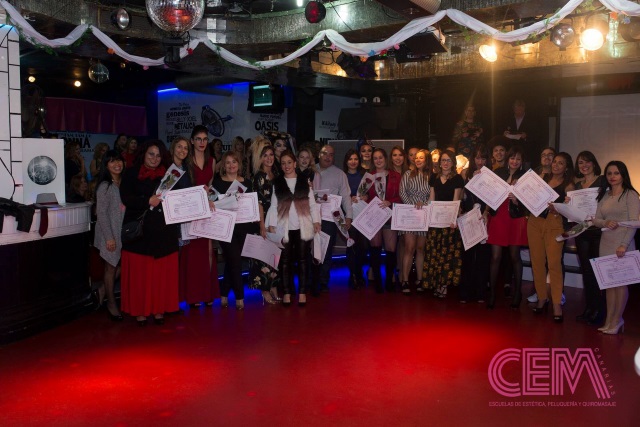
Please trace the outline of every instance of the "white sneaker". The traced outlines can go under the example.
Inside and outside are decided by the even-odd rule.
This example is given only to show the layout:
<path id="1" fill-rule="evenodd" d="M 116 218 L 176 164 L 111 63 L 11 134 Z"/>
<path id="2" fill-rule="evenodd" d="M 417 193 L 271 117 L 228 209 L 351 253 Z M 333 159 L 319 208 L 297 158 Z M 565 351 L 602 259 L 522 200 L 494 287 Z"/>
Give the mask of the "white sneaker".
<path id="1" fill-rule="evenodd" d="M 563 292 L 561 300 L 561 306 L 563 306 L 564 305 L 566 301 L 566 298 Z"/>
<path id="2" fill-rule="evenodd" d="M 538 302 L 538 298 L 537 293 L 535 293 L 533 294 L 527 298 L 527 301 L 530 303 L 534 303 Z"/>

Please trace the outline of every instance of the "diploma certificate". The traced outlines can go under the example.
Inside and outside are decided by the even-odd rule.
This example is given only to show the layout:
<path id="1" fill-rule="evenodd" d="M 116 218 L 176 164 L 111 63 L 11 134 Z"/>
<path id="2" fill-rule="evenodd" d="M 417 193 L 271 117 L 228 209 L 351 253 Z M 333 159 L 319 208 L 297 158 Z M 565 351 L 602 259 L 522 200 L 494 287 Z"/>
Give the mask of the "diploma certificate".
<path id="1" fill-rule="evenodd" d="M 341 210 L 341 204 L 342 196 L 339 195 L 327 194 L 327 200 L 319 203 L 321 211 L 321 220 L 326 221 L 335 222 L 333 212 Z"/>
<path id="2" fill-rule="evenodd" d="M 277 270 L 281 253 L 281 249 L 273 242 L 258 235 L 247 234 L 245 240 L 241 254 L 241 256 L 259 260 Z"/>
<path id="3" fill-rule="evenodd" d="M 206 192 L 202 186 L 197 186 L 184 189 L 170 191 L 166 193 L 162 202 L 163 212 L 166 224 L 170 224 L 186 222 L 206 218 L 211 214 Z"/>
<path id="4" fill-rule="evenodd" d="M 560 196 L 536 173 L 531 169 L 519 178 L 517 182 L 512 188 L 512 192 L 517 198 L 533 215 L 537 217 L 547 208 L 549 203 L 553 202 Z"/>
<path id="5" fill-rule="evenodd" d="M 405 204 L 393 204 L 391 227 L 392 230 L 407 231 L 428 231 L 428 206 L 424 206 L 420 209 L 416 209 L 415 205 Z"/>
<path id="6" fill-rule="evenodd" d="M 494 210 L 497 211 L 500 206 L 508 196 L 511 190 L 511 186 L 498 176 L 492 171 L 486 167 L 482 167 L 479 173 L 473 176 L 465 186 L 466 188 Z"/>
<path id="7" fill-rule="evenodd" d="M 245 223 L 256 222 L 260 221 L 260 213 L 259 211 L 257 193 L 255 192 L 248 192 L 250 193 L 237 194 L 237 199 L 238 205 L 236 211 L 237 215 L 236 220 L 237 223 Z"/>
<path id="8" fill-rule="evenodd" d="M 457 220 L 458 224 L 465 251 L 488 238 L 487 229 L 481 214 L 479 207 L 476 207 L 467 213 L 461 216 Z"/>
<path id="9" fill-rule="evenodd" d="M 358 202 L 353 204 L 352 203 L 353 219 L 354 219 L 358 217 L 366 208 L 369 205 L 359 197 L 358 198 Z"/>
<path id="10" fill-rule="evenodd" d="M 428 226 L 435 228 L 449 228 L 451 225 L 456 223 L 456 219 L 458 215 L 460 205 L 460 201 L 433 201 L 429 203 L 429 221 Z"/>
<path id="11" fill-rule="evenodd" d="M 236 219 L 236 213 L 232 211 L 217 210 L 214 212 L 210 212 L 209 218 L 190 222 L 191 226 L 189 232 L 194 235 L 211 239 L 227 242 L 231 241 Z"/>
<path id="12" fill-rule="evenodd" d="M 568 204 L 580 211 L 584 212 L 586 216 L 585 219 L 595 217 L 597 209 L 597 198 L 599 190 L 598 188 L 587 188 L 579 190 L 569 191 L 568 190 L 567 195 L 570 199 Z"/>
<path id="13" fill-rule="evenodd" d="M 380 207 L 381 200 L 376 196 L 367 206 L 358 217 L 354 220 L 352 225 L 359 231 L 370 241 L 382 227 L 392 216 L 392 210 L 386 207 Z"/>
<path id="14" fill-rule="evenodd" d="M 199 237 L 189 233 L 190 226 L 190 222 L 186 223 L 180 223 L 181 239 L 184 241 L 189 240 L 196 239 Z"/>
<path id="15" fill-rule="evenodd" d="M 571 222 L 579 222 L 586 221 L 589 216 L 587 213 L 571 205 L 562 203 L 554 203 L 552 204 L 558 213 L 566 218 Z"/>
<path id="16" fill-rule="evenodd" d="M 313 256 L 315 260 L 319 263 L 323 263 L 325 258 L 328 247 L 330 240 L 330 236 L 324 232 L 320 231 L 319 233 L 314 234 L 313 243 Z"/>
<path id="17" fill-rule="evenodd" d="M 628 252 L 621 259 L 615 254 L 592 259 L 590 261 L 599 286 L 601 290 L 627 285 L 634 284 L 640 282 L 640 252 L 637 250 Z"/>

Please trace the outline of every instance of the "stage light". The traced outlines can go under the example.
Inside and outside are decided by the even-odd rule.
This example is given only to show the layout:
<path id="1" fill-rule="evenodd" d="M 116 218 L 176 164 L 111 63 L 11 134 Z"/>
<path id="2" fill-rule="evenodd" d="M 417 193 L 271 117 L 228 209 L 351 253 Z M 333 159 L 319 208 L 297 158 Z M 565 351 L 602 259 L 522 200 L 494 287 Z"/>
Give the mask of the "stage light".
<path id="1" fill-rule="evenodd" d="M 326 14 L 326 9 L 324 5 L 319 1 L 315 0 L 310 0 L 305 9 L 305 16 L 306 20 L 310 23 L 319 23 L 325 18 Z"/>
<path id="2" fill-rule="evenodd" d="M 495 62 L 497 59 L 497 53 L 496 49 L 494 45 L 488 45 L 484 44 L 479 47 L 479 52 L 483 59 L 484 59 L 489 62 Z"/>
<path id="3" fill-rule="evenodd" d="M 29 76 L 27 80 L 31 83 L 34 83 L 36 80 L 37 79 L 33 76 Z"/>
<path id="4" fill-rule="evenodd" d="M 589 28 L 582 32 L 580 39 L 581 44 L 583 48 L 587 50 L 594 51 L 600 49 L 604 43 L 604 37 L 602 33 L 598 30 L 594 28 Z"/>
<path id="5" fill-rule="evenodd" d="M 74 83 L 74 86 L 77 88 L 81 87 L 82 83 L 78 80 L 77 79 Z"/>
<path id="6" fill-rule="evenodd" d="M 636 42 L 640 41 L 640 18 L 636 17 L 629 17 L 628 23 L 620 23 L 618 30 L 619 35 L 626 41 L 631 42 Z"/>
<path id="7" fill-rule="evenodd" d="M 558 46 L 560 50 L 564 50 L 568 47 L 574 42 L 575 38 L 575 32 L 573 28 L 570 24 L 562 23 L 551 29 L 550 38 L 551 42 Z"/>
<path id="8" fill-rule="evenodd" d="M 123 8 L 119 8 L 113 12 L 111 16 L 111 20 L 112 24 L 121 30 L 126 30 L 130 25 L 130 15 L 127 10 Z"/>

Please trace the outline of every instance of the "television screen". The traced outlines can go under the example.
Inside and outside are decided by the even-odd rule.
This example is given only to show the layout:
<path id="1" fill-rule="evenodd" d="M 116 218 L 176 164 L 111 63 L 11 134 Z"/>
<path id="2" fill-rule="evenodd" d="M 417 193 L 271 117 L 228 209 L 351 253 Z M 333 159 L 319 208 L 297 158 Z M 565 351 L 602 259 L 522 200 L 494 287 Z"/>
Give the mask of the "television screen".
<path id="1" fill-rule="evenodd" d="M 284 90 L 281 86 L 277 86 L 266 84 L 251 84 L 249 90 L 249 97 L 248 110 L 252 112 L 275 113 L 279 113 L 283 112 L 285 107 Z"/>

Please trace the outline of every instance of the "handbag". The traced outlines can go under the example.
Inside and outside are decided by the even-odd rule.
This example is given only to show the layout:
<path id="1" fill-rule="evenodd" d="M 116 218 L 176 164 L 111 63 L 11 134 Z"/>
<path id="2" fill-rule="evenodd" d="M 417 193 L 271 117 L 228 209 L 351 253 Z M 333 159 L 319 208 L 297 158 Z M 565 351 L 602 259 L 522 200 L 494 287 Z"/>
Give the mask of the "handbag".
<path id="1" fill-rule="evenodd" d="M 515 204 L 510 200 L 509 202 L 508 209 L 510 217 L 515 219 L 516 218 L 520 218 L 526 215 L 526 209 L 520 204 Z"/>
<path id="2" fill-rule="evenodd" d="M 146 209 L 142 215 L 135 220 L 124 223 L 122 227 L 121 237 L 122 243 L 129 243 L 138 240 L 143 237 L 143 230 L 144 218 L 147 212 Z"/>

